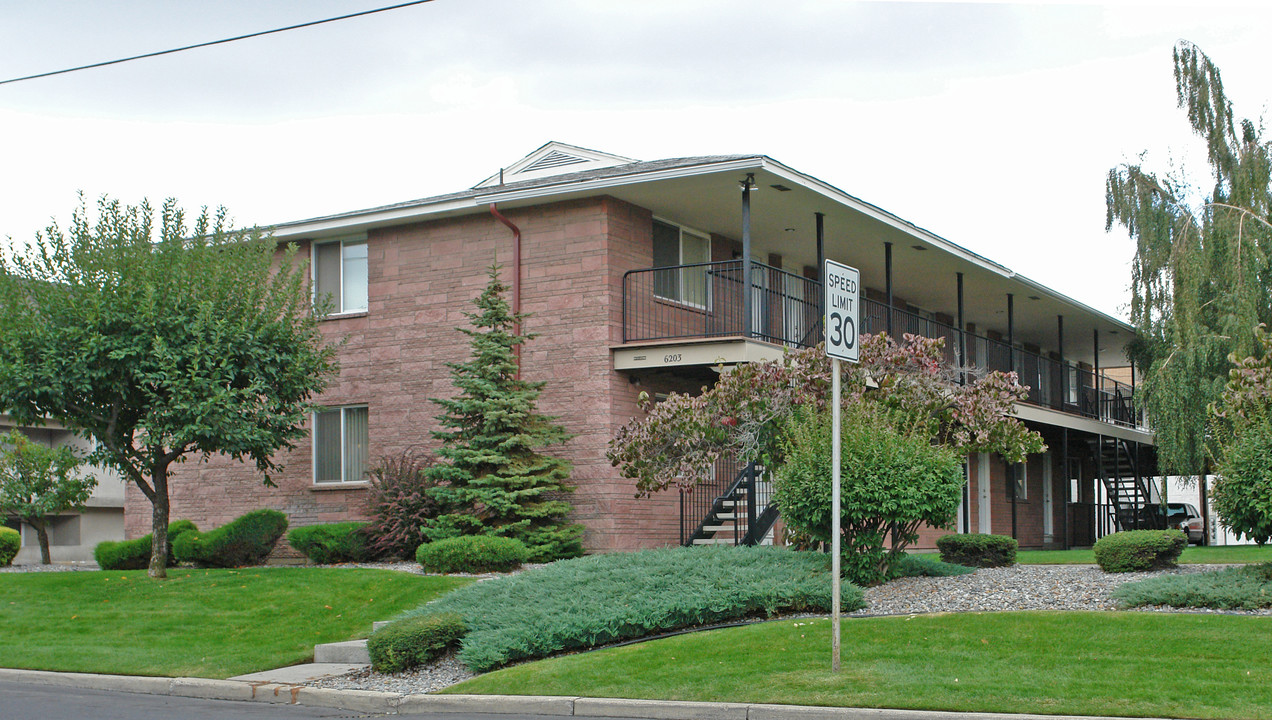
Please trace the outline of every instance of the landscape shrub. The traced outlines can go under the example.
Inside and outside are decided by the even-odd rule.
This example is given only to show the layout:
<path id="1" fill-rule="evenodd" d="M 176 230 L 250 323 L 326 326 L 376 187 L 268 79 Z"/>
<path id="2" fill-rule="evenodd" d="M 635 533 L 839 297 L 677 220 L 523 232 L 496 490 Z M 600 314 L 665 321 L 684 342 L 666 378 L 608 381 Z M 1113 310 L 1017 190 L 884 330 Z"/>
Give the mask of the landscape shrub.
<path id="1" fill-rule="evenodd" d="M 1134 530 L 1114 533 L 1099 539 L 1093 549 L 1096 561 L 1105 572 L 1133 572 L 1173 567 L 1187 543 L 1187 536 L 1179 530 Z"/>
<path id="2" fill-rule="evenodd" d="M 19 532 L 9 527 L 0 526 L 0 567 L 6 566 L 10 565 L 20 548 L 21 540 Z"/>
<path id="3" fill-rule="evenodd" d="M 469 629 L 458 656 L 469 668 L 481 673 L 517 660 L 544 657 L 566 650 L 583 649 L 693 626 L 797 612 L 829 612 L 830 606 L 829 557 L 822 553 L 800 552 L 778 547 L 683 547 L 590 556 L 564 561 L 464 587 L 408 613 L 408 617 L 452 612 L 461 616 Z M 861 589 L 844 582 L 840 595 L 845 612 L 865 606 Z"/>
<path id="4" fill-rule="evenodd" d="M 1272 562 L 1206 572 L 1161 576 L 1124 584 L 1114 590 L 1112 596 L 1124 607 L 1152 606 L 1161 605 L 1184 608 L 1210 608 L 1230 610 L 1254 610 L 1272 607 Z"/>
<path id="5" fill-rule="evenodd" d="M 975 572 L 975 568 L 938 559 L 934 556 L 926 554 L 914 554 L 904 553 L 892 566 L 889 574 L 890 579 L 904 577 L 945 577 L 969 574 Z"/>
<path id="6" fill-rule="evenodd" d="M 138 538 L 122 541 L 105 541 L 98 544 L 94 550 L 95 561 L 102 570 L 125 570 L 148 569 L 151 557 L 153 538 L 151 533 Z M 168 547 L 167 566 L 174 566 L 176 561 L 173 548 L 176 539 L 187 532 L 197 532 L 197 527 L 192 521 L 183 519 L 168 524 Z"/>
<path id="7" fill-rule="evenodd" d="M 462 618 L 456 612 L 413 617 L 392 623 L 374 632 L 366 642 L 374 671 L 385 673 L 396 673 L 431 661 L 458 644 L 468 630 Z"/>
<path id="8" fill-rule="evenodd" d="M 471 573 L 504 572 L 517 568 L 528 559 L 530 553 L 525 544 L 518 540 L 506 537 L 473 535 L 450 538 L 422 545 L 417 549 L 416 560 L 426 571 L 436 573 Z"/>
<path id="9" fill-rule="evenodd" d="M 1263 416 L 1262 421 L 1251 423 L 1223 445 L 1223 455 L 1217 468 L 1218 473 L 1211 492 L 1215 513 L 1228 529 L 1258 543 L 1265 543 L 1272 538 L 1272 421 Z"/>
<path id="10" fill-rule="evenodd" d="M 889 577 L 889 567 L 915 539 L 921 524 L 942 527 L 953 520 L 961 501 L 964 482 L 960 456 L 950 447 L 935 445 L 925 433 L 914 431 L 918 421 L 875 404 L 860 402 L 845 408 L 842 426 L 841 487 L 842 569 L 845 578 L 862 585 L 876 584 Z M 785 523 L 819 541 L 831 542 L 832 514 L 831 462 L 833 450 L 830 412 L 824 411 L 797 416 L 791 427 L 785 462 L 776 475 L 773 495 Z"/>
<path id="11" fill-rule="evenodd" d="M 1018 546 L 1017 541 L 1011 537 L 988 534 L 973 533 L 969 534 L 952 534 L 939 537 L 936 543 L 943 562 L 972 567 L 998 567 L 1009 566 L 1015 563 Z"/>
<path id="12" fill-rule="evenodd" d="M 367 493 L 366 508 L 370 521 L 366 530 L 372 548 L 378 556 L 391 556 L 409 560 L 414 558 L 417 548 L 426 541 L 421 528 L 438 515 L 439 505 L 432 495 L 436 483 L 427 472 L 436 462 L 430 457 L 421 457 L 410 449 L 394 455 L 383 456 L 367 470 L 366 476 L 369 486 Z"/>
<path id="13" fill-rule="evenodd" d="M 302 553 L 311 561 L 318 564 L 328 564 L 350 562 L 365 562 L 375 559 L 377 555 L 370 545 L 366 522 L 342 522 L 301 527 L 290 530 L 287 534 L 287 541 L 294 548 Z"/>
<path id="14" fill-rule="evenodd" d="M 259 564 L 265 559 L 287 528 L 288 523 L 286 515 L 275 510 L 259 509 L 245 514 L 221 527 L 205 533 L 189 532 L 181 535 L 172 545 L 177 560 L 181 562 L 191 562 L 203 567 L 238 567 Z"/>

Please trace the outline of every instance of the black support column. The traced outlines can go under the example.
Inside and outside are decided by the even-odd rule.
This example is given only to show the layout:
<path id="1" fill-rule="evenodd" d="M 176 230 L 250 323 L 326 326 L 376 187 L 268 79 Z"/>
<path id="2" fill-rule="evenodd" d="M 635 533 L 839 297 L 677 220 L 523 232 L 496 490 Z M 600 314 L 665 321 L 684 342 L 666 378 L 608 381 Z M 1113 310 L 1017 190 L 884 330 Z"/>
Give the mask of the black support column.
<path id="1" fill-rule="evenodd" d="M 959 334 L 958 339 L 957 356 L 959 367 L 959 384 L 966 384 L 966 374 L 964 370 L 967 365 L 967 355 L 965 329 L 964 282 L 964 275 L 959 271 L 956 275 L 957 285 L 957 321 Z"/>
<path id="2" fill-rule="evenodd" d="M 1057 351 L 1060 357 L 1060 391 L 1059 408 L 1063 410 L 1066 406 L 1068 401 L 1068 384 L 1069 378 L 1068 365 L 1064 350 L 1064 330 L 1063 315 L 1057 315 Z"/>
<path id="3" fill-rule="evenodd" d="M 885 242 L 885 285 L 887 305 L 886 330 L 890 338 L 894 338 L 893 325 L 893 279 L 892 246 L 892 242 Z"/>
<path id="4" fill-rule="evenodd" d="M 826 278 L 825 273 L 825 260 L 824 213 L 815 212 L 816 249 L 817 257 L 817 274 L 822 289 L 819 293 L 817 302 L 819 310 L 816 322 L 820 325 L 824 323 L 826 307 L 824 307 Z M 823 327 L 819 337 L 824 337 L 826 329 Z"/>

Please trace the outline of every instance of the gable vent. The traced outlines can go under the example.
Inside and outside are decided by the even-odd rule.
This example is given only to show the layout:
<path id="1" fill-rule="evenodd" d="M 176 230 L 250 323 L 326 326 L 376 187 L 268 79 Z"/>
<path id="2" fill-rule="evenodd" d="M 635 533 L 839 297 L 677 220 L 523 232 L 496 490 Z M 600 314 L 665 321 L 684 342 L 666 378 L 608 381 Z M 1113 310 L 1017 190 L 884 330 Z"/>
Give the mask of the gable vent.
<path id="1" fill-rule="evenodd" d="M 522 173 L 589 162 L 585 159 L 559 151 L 554 150 L 540 158 L 530 165 L 517 172 Z"/>

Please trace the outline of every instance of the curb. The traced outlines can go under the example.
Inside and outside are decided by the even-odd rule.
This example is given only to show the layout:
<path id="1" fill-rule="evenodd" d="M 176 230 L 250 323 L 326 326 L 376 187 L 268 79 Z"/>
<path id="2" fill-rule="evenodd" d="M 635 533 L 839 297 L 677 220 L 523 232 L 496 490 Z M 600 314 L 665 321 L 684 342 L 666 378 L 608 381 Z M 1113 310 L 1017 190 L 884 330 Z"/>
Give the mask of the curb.
<path id="1" fill-rule="evenodd" d="M 561 696 L 542 696 L 399 694 L 387 692 L 314 688 L 306 686 L 196 678 L 176 678 L 68 673 L 0 668 L 0 681 L 23 682 L 75 688 L 234 701 L 248 701 L 330 708 L 362 712 L 399 714 L 446 713 L 525 714 L 558 717 L 584 716 L 588 717 L 693 720 L 1146 720 L 1103 716 L 1071 716 L 858 708 L 844 708 L 746 703 L 693 702 Z"/>

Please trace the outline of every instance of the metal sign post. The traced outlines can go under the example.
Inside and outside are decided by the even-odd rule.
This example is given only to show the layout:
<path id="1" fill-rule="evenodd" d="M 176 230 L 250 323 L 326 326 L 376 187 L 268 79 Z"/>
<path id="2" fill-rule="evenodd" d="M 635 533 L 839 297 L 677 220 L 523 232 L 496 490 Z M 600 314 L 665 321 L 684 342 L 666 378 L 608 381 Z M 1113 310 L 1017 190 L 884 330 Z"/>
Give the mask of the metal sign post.
<path id="1" fill-rule="evenodd" d="M 832 672 L 840 672 L 841 558 L 841 428 L 842 416 L 841 360 L 859 362 L 859 300 L 860 286 L 858 270 L 826 259 L 824 273 L 826 281 L 824 291 L 826 352 L 832 361 L 832 608 L 831 616 L 832 641 Z"/>

